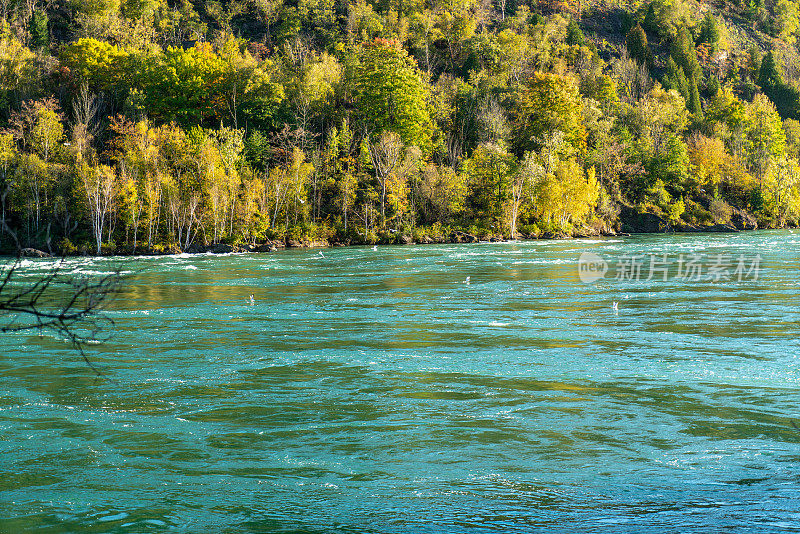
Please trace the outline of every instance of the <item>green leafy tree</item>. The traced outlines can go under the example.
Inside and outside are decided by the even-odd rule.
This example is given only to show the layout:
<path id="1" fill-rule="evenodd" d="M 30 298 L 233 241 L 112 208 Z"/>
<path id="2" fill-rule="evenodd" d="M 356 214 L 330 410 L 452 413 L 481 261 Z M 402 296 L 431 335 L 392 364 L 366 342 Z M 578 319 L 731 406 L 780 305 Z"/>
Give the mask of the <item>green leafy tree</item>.
<path id="1" fill-rule="evenodd" d="M 468 178 L 470 194 L 468 204 L 472 217 L 480 221 L 486 227 L 494 226 L 498 230 L 503 218 L 505 206 L 510 197 L 510 184 L 516 168 L 516 158 L 502 147 L 495 144 L 481 144 L 473 153 L 472 157 L 464 162 L 464 171 Z"/>
<path id="2" fill-rule="evenodd" d="M 566 143 L 565 147 L 571 153 L 581 153 L 586 148 L 586 131 L 582 119 L 582 102 L 577 88 L 574 82 L 568 78 L 560 75 L 537 72 L 530 78 L 517 95 L 518 103 L 518 112 L 515 122 L 515 136 L 514 143 L 515 149 L 521 153 L 527 150 L 538 150 L 542 145 L 544 137 L 559 131 L 563 133 Z"/>
<path id="3" fill-rule="evenodd" d="M 227 106 L 219 106 L 220 94 L 219 87 L 225 76 L 226 63 L 216 54 L 209 43 L 199 43 L 187 50 L 171 47 L 166 50 L 162 56 L 141 58 L 145 69 L 141 82 L 146 95 L 148 108 L 154 117 L 164 120 L 175 120 L 185 125 L 194 124 L 203 124 L 206 120 L 225 114 Z"/>
<path id="4" fill-rule="evenodd" d="M 377 39 L 375 41 L 361 45 L 358 49 L 359 59 L 355 75 L 355 90 L 358 113 L 370 132 L 391 131 L 397 133 L 404 144 L 416 146 L 425 151 L 430 150 L 433 126 L 427 104 L 428 92 L 413 61 L 397 42 Z"/>
<path id="5" fill-rule="evenodd" d="M 750 164 L 755 169 L 757 177 L 762 178 L 771 161 L 779 160 L 785 156 L 786 138 L 781 119 L 773 103 L 765 95 L 759 94 L 754 98 L 753 102 L 746 106 L 746 111 L 748 124 L 747 131 L 747 139 L 749 147 L 748 153 Z"/>

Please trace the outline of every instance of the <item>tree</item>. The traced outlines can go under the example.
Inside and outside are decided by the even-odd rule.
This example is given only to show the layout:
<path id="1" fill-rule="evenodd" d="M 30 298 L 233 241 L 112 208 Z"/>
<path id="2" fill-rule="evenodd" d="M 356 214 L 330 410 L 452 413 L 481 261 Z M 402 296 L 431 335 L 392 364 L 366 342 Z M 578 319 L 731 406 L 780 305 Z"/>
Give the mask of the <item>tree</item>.
<path id="1" fill-rule="evenodd" d="M 594 169 L 590 168 L 588 177 L 574 159 L 559 161 L 556 165 L 553 173 L 547 173 L 541 180 L 537 181 L 534 191 L 535 205 L 536 212 L 540 220 L 555 229 L 567 230 L 572 226 L 583 223 L 588 215 L 593 211 L 597 204 L 600 190 L 595 177 Z"/>
<path id="2" fill-rule="evenodd" d="M 581 117 L 582 103 L 575 82 L 561 75 L 536 72 L 522 89 L 518 97 L 518 114 L 516 118 L 516 128 L 515 149 L 520 153 L 526 150 L 538 150 L 541 146 L 541 141 L 546 135 L 550 135 L 557 131 L 561 131 L 566 142 L 565 147 L 572 153 L 582 152 L 586 145 L 586 131 Z"/>
<path id="3" fill-rule="evenodd" d="M 800 23 L 798 16 L 798 5 L 796 1 L 790 0 L 778 0 L 773 4 L 774 15 L 772 29 L 772 34 L 787 43 L 794 44 L 798 27 Z"/>
<path id="4" fill-rule="evenodd" d="M 103 230 L 107 216 L 111 209 L 116 192 L 116 177 L 113 169 L 105 165 L 91 166 L 84 161 L 79 166 L 78 171 L 89 208 L 91 223 L 96 245 L 95 253 L 100 256 L 103 234 Z"/>
<path id="5" fill-rule="evenodd" d="M 21 144 L 23 149 L 30 149 L 34 151 L 47 163 L 62 140 L 64 133 L 61 114 L 55 98 L 51 97 L 46 99 L 24 102 L 21 110 L 12 112 L 11 119 L 11 128 L 16 138 Z"/>
<path id="6" fill-rule="evenodd" d="M 689 178 L 689 167 L 690 163 L 685 142 L 678 136 L 673 135 L 668 139 L 663 151 L 657 155 L 653 163 L 653 173 L 657 179 L 660 179 L 671 191 L 676 192 L 682 191 Z"/>
<path id="7" fill-rule="evenodd" d="M 746 65 L 749 76 L 751 80 L 755 80 L 759 77 L 762 60 L 761 52 L 757 45 L 754 44 L 749 47 L 747 57 L 747 63 Z"/>
<path id="8" fill-rule="evenodd" d="M 19 243 L 15 232 L 8 226 L 7 219 L 7 210 L 6 201 L 12 187 L 11 178 L 9 171 L 12 163 L 17 157 L 16 147 L 14 141 L 13 135 L 9 133 L 0 134 L 0 235 L 7 233 L 14 239 L 17 248 L 19 248 Z"/>
<path id="9" fill-rule="evenodd" d="M 88 85 L 84 83 L 81 86 L 79 93 L 75 96 L 72 107 L 73 111 L 72 141 L 74 144 L 76 153 L 80 159 L 86 150 L 91 144 L 100 131 L 99 116 L 100 104 L 96 95 L 90 93 L 88 89 Z"/>
<path id="10" fill-rule="evenodd" d="M 359 47 L 360 62 L 356 70 L 355 81 L 357 108 L 369 131 L 374 132 L 392 131 L 398 134 L 403 144 L 417 146 L 425 152 L 430 149 L 433 126 L 427 106 L 427 90 L 413 61 L 397 42 L 378 39 Z"/>
<path id="11" fill-rule="evenodd" d="M 35 55 L 11 34 L 7 25 L 3 25 L 0 29 L 0 95 L 7 106 L 10 102 L 11 97 L 26 93 L 35 84 L 36 70 L 34 63 Z"/>
<path id="12" fill-rule="evenodd" d="M 419 189 L 424 211 L 426 222 L 438 221 L 443 222 L 448 221 L 457 214 L 463 212 L 468 191 L 465 175 L 456 173 L 450 166 L 428 164 L 423 171 L 422 178 Z"/>
<path id="13" fill-rule="evenodd" d="M 96 91 L 112 91 L 122 79 L 126 63 L 129 59 L 129 53 L 114 45 L 92 38 L 84 37 L 66 46 L 60 54 L 61 63 L 66 67 L 79 84 L 83 82 L 87 83 L 90 88 Z"/>
<path id="14" fill-rule="evenodd" d="M 715 16 L 710 11 L 706 13 L 700 26 L 700 31 L 698 39 L 699 43 L 707 43 L 710 45 L 712 52 L 716 52 L 721 38 L 721 34 L 720 25 Z"/>
<path id="15" fill-rule="evenodd" d="M 682 26 L 676 35 L 672 42 L 670 53 L 676 64 L 682 68 L 687 79 L 694 77 L 699 78 L 702 74 L 695 47 L 694 41 L 688 27 Z"/>
<path id="16" fill-rule="evenodd" d="M 689 84 L 682 68 L 678 67 L 677 63 L 670 57 L 667 63 L 666 73 L 662 81 L 663 86 L 667 89 L 672 89 L 678 92 L 683 97 L 685 101 L 689 101 L 690 95 Z"/>
<path id="17" fill-rule="evenodd" d="M 30 45 L 34 49 L 39 49 L 46 48 L 49 44 L 49 32 L 48 25 L 49 21 L 47 13 L 41 10 L 36 10 L 32 15 L 29 22 L 29 30 L 31 37 Z"/>
<path id="18" fill-rule="evenodd" d="M 691 7 L 687 0 L 652 0 L 648 5 L 646 14 L 644 18 L 644 26 L 650 31 L 657 32 L 663 39 L 679 32 L 681 28 L 689 24 L 693 25 L 692 20 L 693 16 Z"/>
<path id="19" fill-rule="evenodd" d="M 381 187 L 380 202 L 381 226 L 383 227 L 386 221 L 385 214 L 385 205 L 387 189 L 387 185 L 400 168 L 402 163 L 403 149 L 403 145 L 399 135 L 393 132 L 385 131 L 380 136 L 377 141 L 369 145 L 369 153 L 372 164 L 376 172 L 376 176 Z"/>
<path id="20" fill-rule="evenodd" d="M 55 151 L 60 148 L 63 137 L 63 127 L 60 113 L 55 99 L 51 97 L 43 100 L 24 102 L 21 111 L 12 112 L 11 121 L 11 130 L 24 151 L 32 151 L 26 154 L 17 170 L 19 185 L 30 190 L 30 198 L 33 202 L 32 209 L 28 210 L 34 221 L 33 229 L 38 233 L 42 217 L 43 206 L 47 204 L 49 187 L 52 178 L 48 164 Z"/>
<path id="21" fill-rule="evenodd" d="M 687 107 L 690 112 L 695 118 L 697 121 L 702 120 L 702 108 L 698 85 L 697 77 L 693 77 L 688 80 L 689 97 L 687 103 Z"/>
<path id="22" fill-rule="evenodd" d="M 219 91 L 223 98 L 233 128 L 239 128 L 239 111 L 251 80 L 258 66 L 256 61 L 246 49 L 242 50 L 245 42 L 225 33 L 221 38 L 222 42 L 219 55 L 223 62 L 222 71 L 219 82 L 220 86 Z"/>
<path id="23" fill-rule="evenodd" d="M 760 65 L 757 82 L 765 91 L 781 86 L 784 82 L 772 50 L 770 50 L 764 57 Z"/>
<path id="24" fill-rule="evenodd" d="M 748 122 L 747 133 L 747 139 L 749 147 L 748 153 L 750 164 L 756 170 L 756 174 L 761 180 L 771 160 L 780 160 L 785 154 L 786 138 L 780 117 L 773 103 L 764 94 L 758 94 L 746 108 Z"/>
<path id="25" fill-rule="evenodd" d="M 576 20 L 571 18 L 569 23 L 567 27 L 566 35 L 566 39 L 567 44 L 572 45 L 581 45 L 585 43 L 585 38 L 580 26 Z"/>
<path id="26" fill-rule="evenodd" d="M 226 115 L 227 108 L 214 105 L 220 92 L 220 85 L 225 77 L 226 64 L 214 51 L 209 43 L 199 43 L 188 49 L 169 47 L 162 56 L 140 58 L 143 73 L 139 81 L 142 85 L 147 99 L 148 110 L 156 117 L 162 120 L 174 120 L 185 125 L 202 124 L 209 119 Z"/>
<path id="27" fill-rule="evenodd" d="M 472 157 L 464 162 L 464 171 L 468 178 L 469 195 L 468 204 L 472 216 L 486 225 L 495 225 L 501 221 L 506 203 L 509 197 L 509 190 L 510 182 L 516 168 L 516 160 L 513 155 L 508 153 L 503 146 L 489 143 L 483 143 L 473 153 Z"/>
<path id="28" fill-rule="evenodd" d="M 62 259 L 32 279 L 23 271 L 19 257 L 0 271 L 0 333 L 15 333 L 33 331 L 42 332 L 47 331 L 70 342 L 73 347 L 78 350 L 86 363 L 95 371 L 99 372 L 90 361 L 83 349 L 86 344 L 101 339 L 113 323 L 111 319 L 101 314 L 102 310 L 120 290 L 122 278 L 119 269 L 98 278 L 92 278 L 72 273 Z"/>
<path id="29" fill-rule="evenodd" d="M 626 45 L 629 55 L 640 64 L 650 66 L 652 62 L 652 53 L 650 50 L 645 32 L 641 25 L 637 24 L 628 33 L 626 37 Z"/>
<path id="30" fill-rule="evenodd" d="M 530 189 L 534 186 L 536 182 L 544 177 L 544 167 L 538 162 L 536 153 L 528 152 L 527 151 L 512 178 L 511 187 L 509 222 L 511 237 L 514 238 L 517 236 L 517 223 L 520 207 L 525 196 L 530 193 Z"/>
<path id="31" fill-rule="evenodd" d="M 729 158 L 722 140 L 699 135 L 691 138 L 688 147 L 688 156 L 691 163 L 691 175 L 696 178 L 698 185 L 710 192 L 717 191 L 724 178 L 726 164 Z"/>

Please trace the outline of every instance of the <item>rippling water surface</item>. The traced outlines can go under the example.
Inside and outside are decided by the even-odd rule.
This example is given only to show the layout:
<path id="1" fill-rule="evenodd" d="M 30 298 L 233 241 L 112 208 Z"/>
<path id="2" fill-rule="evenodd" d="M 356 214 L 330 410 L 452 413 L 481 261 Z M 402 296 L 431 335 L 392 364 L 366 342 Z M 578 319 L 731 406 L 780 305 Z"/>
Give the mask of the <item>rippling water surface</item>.
<path id="1" fill-rule="evenodd" d="M 800 530 L 800 330 L 800 233 L 771 231 L 728 235 L 633 236 L 629 238 L 460 245 L 294 250 L 271 254 L 70 260 L 73 268 L 97 275 L 117 265 L 134 272 L 110 312 L 117 325 L 111 341 L 89 347 L 90 357 L 111 379 L 100 379 L 64 342 L 39 336 L 0 337 L 0 532 L 493 532 L 780 532 Z M 633 253 L 762 255 L 760 278 L 739 281 L 602 281 L 586 286 L 577 277 L 577 259 L 586 250 L 615 262 Z M 44 264 L 26 261 L 25 271 L 34 274 Z"/>

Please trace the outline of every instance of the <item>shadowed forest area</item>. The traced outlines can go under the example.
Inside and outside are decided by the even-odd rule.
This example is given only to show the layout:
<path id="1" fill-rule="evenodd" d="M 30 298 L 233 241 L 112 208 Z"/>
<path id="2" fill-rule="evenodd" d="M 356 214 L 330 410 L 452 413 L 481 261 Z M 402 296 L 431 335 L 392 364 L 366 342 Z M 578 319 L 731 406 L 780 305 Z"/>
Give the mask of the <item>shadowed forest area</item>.
<path id="1" fill-rule="evenodd" d="M 711 3 L 680 0 L 637 2 L 474 0 L 234 0 L 230 1 L 114 0 L 0 0 L 0 229 L 0 247 L 9 252 L 32 246 L 55 254 L 199 251 L 214 245 L 429 242 L 447 240 L 608 234 L 622 231 L 717 230 L 796 225 L 800 216 L 800 71 L 798 3 L 792 0 Z"/>

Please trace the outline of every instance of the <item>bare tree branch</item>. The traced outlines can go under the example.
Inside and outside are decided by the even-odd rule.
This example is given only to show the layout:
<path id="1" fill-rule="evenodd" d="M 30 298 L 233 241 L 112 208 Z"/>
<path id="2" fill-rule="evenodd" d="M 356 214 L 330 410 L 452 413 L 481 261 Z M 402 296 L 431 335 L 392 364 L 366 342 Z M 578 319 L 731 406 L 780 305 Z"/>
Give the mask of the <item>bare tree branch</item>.
<path id="1" fill-rule="evenodd" d="M 41 333 L 47 331 L 66 340 L 79 352 L 86 363 L 98 374 L 102 374 L 88 358 L 84 350 L 86 343 L 106 340 L 114 323 L 112 319 L 101 313 L 110 300 L 118 293 L 122 276 L 119 269 L 100 277 L 92 277 L 68 270 L 62 258 L 45 272 L 38 274 L 32 282 L 29 275 L 22 276 L 21 259 L 17 258 L 0 269 L 0 334 L 35 330 Z"/>

